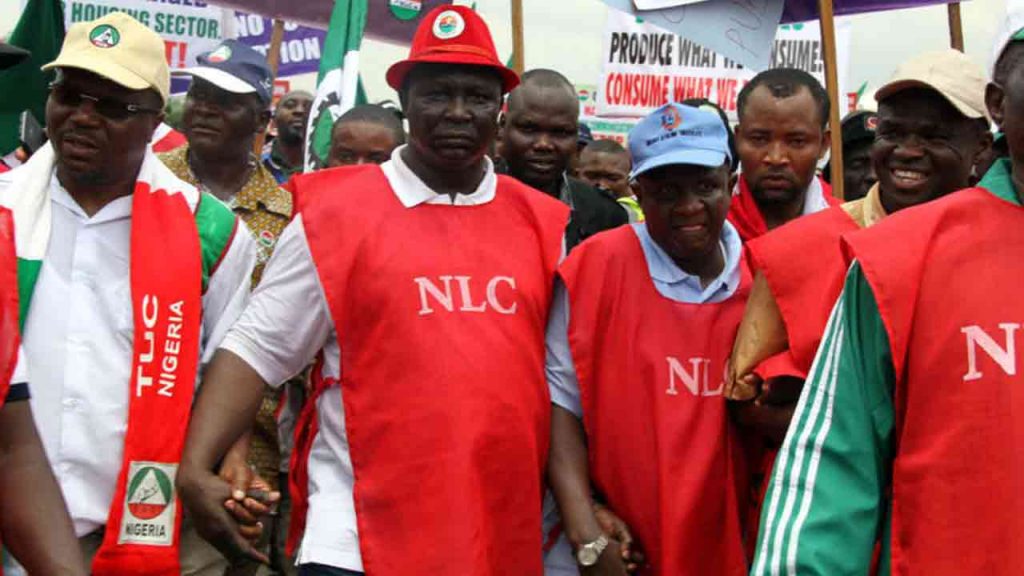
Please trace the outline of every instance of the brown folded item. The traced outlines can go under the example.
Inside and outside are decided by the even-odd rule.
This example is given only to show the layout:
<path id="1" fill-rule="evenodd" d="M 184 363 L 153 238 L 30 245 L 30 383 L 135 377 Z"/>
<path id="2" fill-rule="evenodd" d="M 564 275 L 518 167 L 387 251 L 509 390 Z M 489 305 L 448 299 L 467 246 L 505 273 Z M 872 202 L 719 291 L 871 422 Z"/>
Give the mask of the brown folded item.
<path id="1" fill-rule="evenodd" d="M 726 398 L 739 401 L 751 400 L 757 396 L 760 390 L 760 378 L 755 375 L 755 370 L 761 362 L 788 349 L 788 339 L 784 322 L 774 297 L 764 276 L 759 271 L 755 276 L 752 288 L 734 344 L 725 391 Z"/>

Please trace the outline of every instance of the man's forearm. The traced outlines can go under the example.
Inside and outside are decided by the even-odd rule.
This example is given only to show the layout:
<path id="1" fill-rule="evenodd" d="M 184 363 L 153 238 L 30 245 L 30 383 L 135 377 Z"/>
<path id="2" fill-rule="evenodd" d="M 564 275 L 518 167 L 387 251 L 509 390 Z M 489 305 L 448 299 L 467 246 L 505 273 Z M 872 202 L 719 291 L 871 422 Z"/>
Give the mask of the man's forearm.
<path id="1" fill-rule="evenodd" d="M 256 371 L 236 354 L 220 349 L 206 369 L 189 427 L 182 462 L 183 467 L 212 471 L 228 450 L 252 426 L 261 404 L 266 383 Z"/>
<path id="2" fill-rule="evenodd" d="M 5 546 L 30 574 L 63 575 L 84 575 L 88 572 L 59 487 L 54 478 L 35 427 L 28 400 L 4 405 L 0 412 L 0 538 Z"/>
<path id="3" fill-rule="evenodd" d="M 574 545 L 586 544 L 598 538 L 602 533 L 594 514 L 590 488 L 588 455 L 585 440 L 585 432 L 579 418 L 570 412 L 554 404 L 552 408 L 551 442 L 548 475 L 550 485 L 560 509 L 567 538 Z"/>

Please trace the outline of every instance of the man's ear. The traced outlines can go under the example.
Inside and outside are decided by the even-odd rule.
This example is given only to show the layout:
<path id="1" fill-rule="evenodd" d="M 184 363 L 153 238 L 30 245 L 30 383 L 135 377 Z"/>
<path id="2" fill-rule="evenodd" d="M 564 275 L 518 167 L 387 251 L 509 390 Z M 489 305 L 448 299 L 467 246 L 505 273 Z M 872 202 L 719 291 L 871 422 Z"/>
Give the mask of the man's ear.
<path id="1" fill-rule="evenodd" d="M 152 128 L 150 138 L 152 141 L 152 136 L 163 122 L 165 118 L 165 114 L 163 111 L 158 114 L 153 115 Z"/>
<path id="2" fill-rule="evenodd" d="M 258 114 L 254 131 L 258 135 L 266 131 L 273 116 L 269 109 L 264 109 Z"/>
<path id="3" fill-rule="evenodd" d="M 985 103 L 990 116 L 997 126 L 1001 129 L 1004 117 L 1003 110 L 1003 102 L 1005 98 L 1005 92 L 1002 86 L 994 82 L 990 82 L 986 87 L 985 96 Z"/>
<path id="4" fill-rule="evenodd" d="M 831 146 L 831 129 L 826 128 L 823 132 L 822 136 L 821 147 L 820 152 L 818 158 L 819 161 L 825 158 L 826 155 L 830 152 Z"/>

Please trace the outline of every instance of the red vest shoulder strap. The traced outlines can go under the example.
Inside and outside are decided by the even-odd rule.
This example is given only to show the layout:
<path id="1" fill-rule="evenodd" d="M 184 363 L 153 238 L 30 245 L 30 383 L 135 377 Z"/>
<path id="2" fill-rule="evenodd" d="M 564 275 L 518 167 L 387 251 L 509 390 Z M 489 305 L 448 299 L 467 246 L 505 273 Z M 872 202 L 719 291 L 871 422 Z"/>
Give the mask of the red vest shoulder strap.
<path id="1" fill-rule="evenodd" d="M 842 242 L 846 262 L 857 260 L 873 292 L 889 338 L 896 377 L 900 379 L 904 371 L 908 339 L 921 279 L 926 265 L 933 251 L 942 249 L 940 245 L 946 234 L 965 212 L 970 212 L 976 203 L 997 199 L 989 192 L 981 188 L 972 188 L 889 216 L 874 226 L 844 236 Z"/>

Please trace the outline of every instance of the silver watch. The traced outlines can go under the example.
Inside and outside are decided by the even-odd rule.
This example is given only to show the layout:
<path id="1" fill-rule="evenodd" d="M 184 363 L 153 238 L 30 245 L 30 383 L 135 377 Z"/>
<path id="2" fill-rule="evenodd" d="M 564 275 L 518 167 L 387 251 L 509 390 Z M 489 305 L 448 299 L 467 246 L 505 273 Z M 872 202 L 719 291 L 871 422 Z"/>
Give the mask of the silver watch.
<path id="1" fill-rule="evenodd" d="M 595 540 L 586 544 L 581 545 L 576 552 L 576 559 L 578 564 L 583 567 L 589 567 L 595 565 L 603 551 L 607 548 L 609 541 L 603 534 Z"/>

